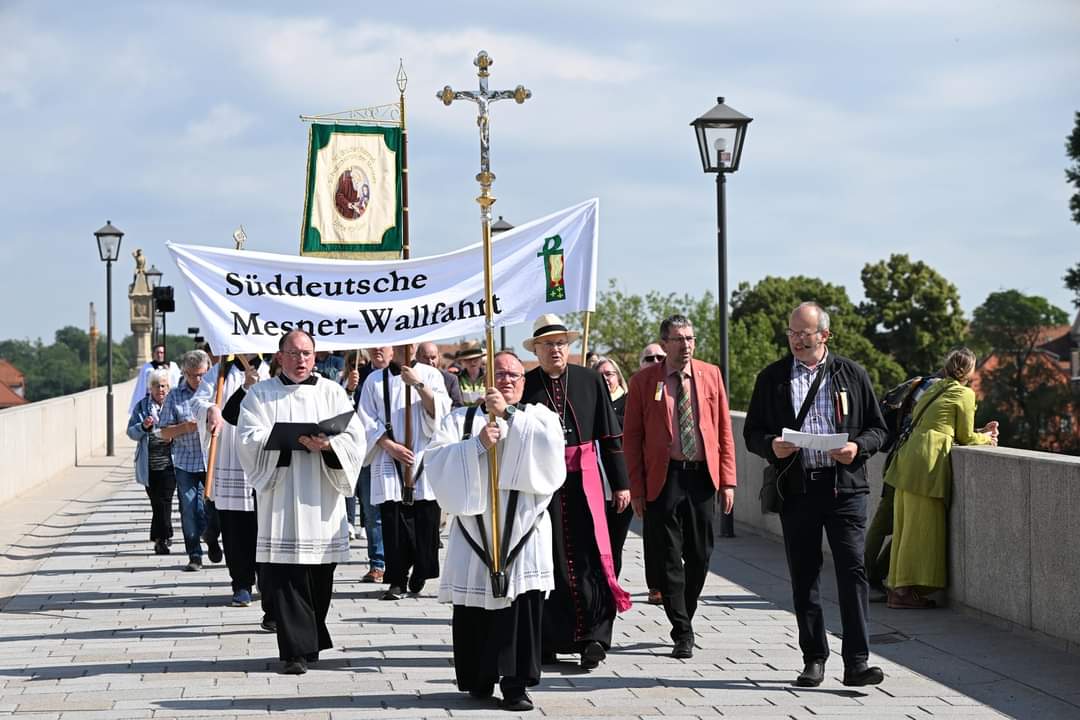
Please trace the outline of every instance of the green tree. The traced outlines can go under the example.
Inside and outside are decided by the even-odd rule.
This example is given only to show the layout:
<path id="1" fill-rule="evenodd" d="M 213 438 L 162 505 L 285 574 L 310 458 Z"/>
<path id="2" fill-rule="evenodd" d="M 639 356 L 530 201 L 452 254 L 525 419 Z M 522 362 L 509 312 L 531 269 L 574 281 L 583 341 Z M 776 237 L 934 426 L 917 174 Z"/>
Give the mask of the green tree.
<path id="1" fill-rule="evenodd" d="M 1080 112 L 1076 112 L 1075 117 L 1075 125 L 1070 135 L 1066 140 L 1066 153 L 1073 164 L 1065 170 L 1066 178 L 1076 189 L 1070 199 L 1070 206 L 1073 221 L 1080 225 Z M 1074 293 L 1073 305 L 1080 309 L 1080 262 L 1077 265 L 1067 271 L 1064 279 L 1066 288 Z"/>
<path id="2" fill-rule="evenodd" d="M 922 261 L 913 261 L 905 254 L 892 254 L 889 259 L 864 266 L 861 275 L 866 299 L 857 310 L 866 322 L 865 334 L 879 351 L 892 357 L 904 370 L 906 376 L 926 373 L 938 369 L 947 351 L 962 341 L 966 333 L 966 322 L 961 309 L 959 292 L 955 286 Z"/>
<path id="3" fill-rule="evenodd" d="M 844 288 L 818 279 L 801 276 L 782 278 L 769 276 L 752 286 L 745 282 L 739 284 L 732 301 L 732 321 L 740 321 L 759 314 L 771 329 L 771 341 L 779 356 L 789 352 L 785 333 L 790 313 L 799 303 L 812 300 L 826 309 L 830 316 L 830 350 L 860 363 L 867 371 L 878 393 L 899 382 L 905 377 L 904 369 L 888 355 L 878 350 L 865 335 L 866 322 L 850 300 Z"/>
<path id="4" fill-rule="evenodd" d="M 979 409 L 977 424 L 996 418 L 1000 424 L 1000 444 L 1031 449 L 1069 449 L 1060 441 L 1063 427 L 1067 430 L 1073 421 L 1069 383 L 1038 348 L 1045 340 L 1045 327 L 1068 323 L 1068 314 L 1042 297 L 1025 295 L 1017 290 L 994 292 L 974 312 L 971 330 L 973 338 L 980 347 L 988 349 L 989 359 L 984 365 L 980 386 L 983 402 Z"/>
<path id="5" fill-rule="evenodd" d="M 776 345 L 773 338 L 774 330 L 770 321 L 764 314 L 757 313 L 731 320 L 729 336 L 730 367 L 729 372 L 729 403 L 731 410 L 747 410 L 757 375 L 764 367 L 782 356 L 782 352 Z"/>
<path id="6" fill-rule="evenodd" d="M 1065 144 L 1067 155 L 1072 162 L 1071 166 L 1066 168 L 1065 174 L 1067 179 L 1076 189 L 1070 199 L 1070 207 L 1072 214 L 1072 218 L 1075 223 L 1080 224 L 1080 110 L 1075 115 L 1075 125 Z"/>

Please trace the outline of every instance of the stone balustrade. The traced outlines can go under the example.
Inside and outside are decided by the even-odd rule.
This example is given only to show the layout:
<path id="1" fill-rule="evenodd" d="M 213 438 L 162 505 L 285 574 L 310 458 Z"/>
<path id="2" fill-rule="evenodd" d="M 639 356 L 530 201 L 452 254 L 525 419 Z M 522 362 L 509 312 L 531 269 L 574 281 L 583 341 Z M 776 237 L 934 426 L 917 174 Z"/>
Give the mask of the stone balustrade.
<path id="1" fill-rule="evenodd" d="M 106 443 L 106 387 L 100 387 L 87 391 L 7 409 L 0 412 L 0 503 L 24 492 L 77 464 L 79 460 L 94 454 L 103 454 Z M 117 440 L 126 436 L 127 410 L 134 387 L 134 380 L 114 385 L 114 429 Z"/>

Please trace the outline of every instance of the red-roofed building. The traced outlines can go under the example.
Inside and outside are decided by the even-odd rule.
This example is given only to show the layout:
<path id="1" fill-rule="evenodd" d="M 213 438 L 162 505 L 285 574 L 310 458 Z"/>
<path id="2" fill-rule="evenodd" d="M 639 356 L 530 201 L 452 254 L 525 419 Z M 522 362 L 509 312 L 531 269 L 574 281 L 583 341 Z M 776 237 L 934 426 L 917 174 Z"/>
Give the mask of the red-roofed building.
<path id="1" fill-rule="evenodd" d="M 26 403 L 25 378 L 24 374 L 8 361 L 0 357 L 0 409 L 20 405 Z"/>
<path id="2" fill-rule="evenodd" d="M 1011 419 L 994 418 L 1004 423 L 1011 422 L 1029 423 L 1039 427 L 1038 449 L 1051 452 L 1076 452 L 1080 447 L 1080 312 L 1072 325 L 1041 327 L 1026 362 L 1027 394 L 1032 395 L 1047 390 L 1072 389 L 1057 396 L 1057 405 L 1047 406 L 1044 402 L 1043 409 L 1049 413 L 1041 418 L 1025 417 L 1022 408 L 1017 403 L 995 409 L 1009 413 Z M 991 391 L 986 379 L 1014 363 L 1014 356 L 1006 352 L 993 352 L 978 366 L 971 385 L 981 403 Z"/>

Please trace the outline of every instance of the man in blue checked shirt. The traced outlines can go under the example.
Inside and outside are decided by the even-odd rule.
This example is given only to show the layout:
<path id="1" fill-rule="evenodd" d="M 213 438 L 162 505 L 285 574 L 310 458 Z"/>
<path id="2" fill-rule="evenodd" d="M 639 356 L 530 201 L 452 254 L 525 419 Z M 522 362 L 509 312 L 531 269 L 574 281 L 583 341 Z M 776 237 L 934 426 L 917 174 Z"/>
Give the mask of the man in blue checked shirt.
<path id="1" fill-rule="evenodd" d="M 829 651 L 824 615 L 819 594 L 823 530 L 829 541 L 835 566 L 843 636 L 844 686 L 878 685 L 884 678 L 881 668 L 869 665 L 868 608 L 868 584 L 863 560 L 869 487 L 864 463 L 884 444 L 887 429 L 866 370 L 853 361 L 830 353 L 827 344 L 831 336 L 828 312 L 816 303 L 806 301 L 792 311 L 786 332 L 791 353 L 768 366 L 758 374 L 743 429 L 747 448 L 774 465 L 784 500 L 780 515 L 790 574 L 804 668 L 795 681 L 796 686 L 811 687 L 821 684 Z M 781 439 L 784 427 L 815 434 L 847 434 L 844 446 L 827 452 L 800 448 Z"/>
<path id="2" fill-rule="evenodd" d="M 182 380 L 165 399 L 160 416 L 160 429 L 155 431 L 163 440 L 171 441 L 171 452 L 176 478 L 185 548 L 190 562 L 183 569 L 189 572 L 199 571 L 202 566 L 201 537 L 207 537 L 207 552 L 211 561 L 216 563 L 222 560 L 222 551 L 217 539 L 216 514 L 204 499 L 206 472 L 204 449 L 200 440 L 193 399 L 203 383 L 202 379 L 210 367 L 210 357 L 203 350 L 194 350 L 184 354 L 181 359 Z"/>

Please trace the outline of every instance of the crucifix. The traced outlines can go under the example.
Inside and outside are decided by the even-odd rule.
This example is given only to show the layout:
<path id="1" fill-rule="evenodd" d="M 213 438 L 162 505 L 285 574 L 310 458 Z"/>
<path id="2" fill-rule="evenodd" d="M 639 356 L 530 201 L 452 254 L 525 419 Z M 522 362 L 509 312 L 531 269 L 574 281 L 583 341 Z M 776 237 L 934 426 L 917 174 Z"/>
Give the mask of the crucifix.
<path id="1" fill-rule="evenodd" d="M 468 100 L 476 103 L 478 110 L 477 123 L 480 133 L 480 171 L 476 178 L 482 190 L 476 201 L 480 204 L 484 263 L 485 333 L 487 353 L 485 387 L 494 387 L 494 324 L 491 231 L 492 206 L 496 200 L 490 193 L 495 176 L 490 169 L 489 144 L 489 107 L 492 102 L 509 98 L 520 104 L 531 97 L 531 92 L 520 84 L 513 90 L 491 91 L 488 86 L 489 70 L 494 60 L 482 49 L 473 61 L 478 70 L 479 91 L 454 91 L 448 84 L 436 96 L 448 107 L 454 100 Z M 489 482 L 492 501 L 492 532 L 489 568 L 494 598 L 505 597 L 507 593 L 507 578 L 500 551 L 502 547 L 500 540 L 497 448 L 493 445 L 488 451 Z M 489 410 L 489 421 L 494 422 L 495 416 Z"/>

